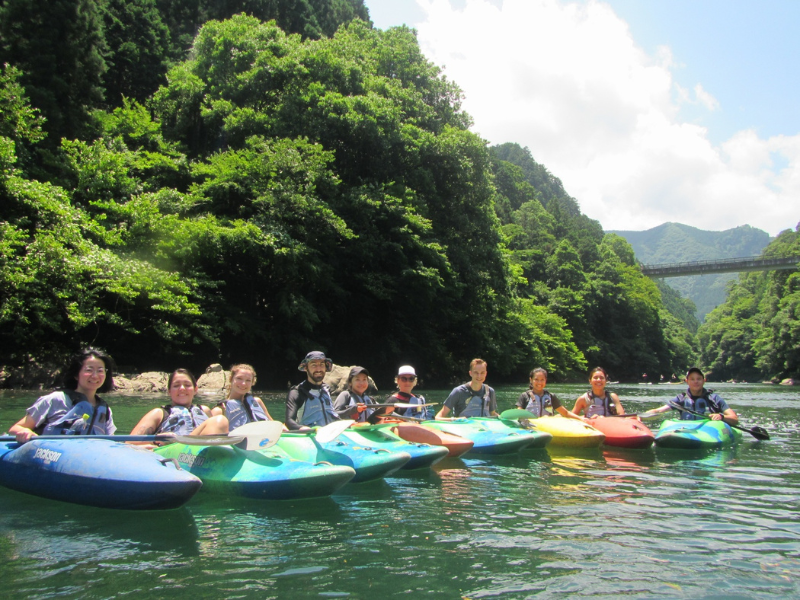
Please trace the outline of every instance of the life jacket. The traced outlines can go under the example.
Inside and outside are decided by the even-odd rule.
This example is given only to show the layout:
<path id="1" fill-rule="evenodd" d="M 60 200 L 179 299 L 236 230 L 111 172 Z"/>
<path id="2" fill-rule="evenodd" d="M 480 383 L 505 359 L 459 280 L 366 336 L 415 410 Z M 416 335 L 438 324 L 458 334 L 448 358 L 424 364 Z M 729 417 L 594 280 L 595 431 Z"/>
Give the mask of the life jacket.
<path id="1" fill-rule="evenodd" d="M 68 398 L 72 406 L 65 414 L 52 422 L 41 426 L 34 431 L 38 434 L 49 435 L 109 435 L 108 424 L 111 420 L 111 411 L 107 403 L 100 398 L 96 396 L 96 406 L 92 406 L 84 395 L 70 390 L 63 390 L 66 399 Z"/>
<path id="2" fill-rule="evenodd" d="M 229 431 L 248 423 L 258 421 L 266 421 L 270 419 L 252 394 L 248 393 L 242 400 L 228 399 L 216 405 L 222 408 L 229 422 Z"/>
<path id="3" fill-rule="evenodd" d="M 551 394 L 545 389 L 541 397 L 537 396 L 531 389 L 525 391 L 529 398 L 527 405 L 525 406 L 525 410 L 527 410 L 537 417 L 536 418 L 553 414 Z"/>
<path id="4" fill-rule="evenodd" d="M 585 410 L 585 415 L 588 419 L 594 416 L 608 416 L 616 414 L 616 405 L 612 402 L 610 394 L 607 390 L 605 393 L 605 397 L 601 398 L 596 397 L 590 389 L 587 393 L 587 397 L 589 402 Z"/>
<path id="5" fill-rule="evenodd" d="M 721 407 L 717 396 L 714 391 L 703 388 L 703 392 L 701 396 L 693 398 L 688 392 L 682 392 L 674 402 L 689 410 L 704 414 L 707 412 L 712 413 L 722 413 Z M 689 413 L 680 411 L 680 420 L 701 420 L 707 417 L 693 415 Z"/>
<path id="6" fill-rule="evenodd" d="M 327 385 L 322 384 L 319 389 L 308 390 L 303 383 L 293 386 L 304 398 L 304 402 L 298 413 L 299 421 L 300 425 L 311 427 L 327 425 L 333 421 L 340 419 L 334 410 L 332 400 Z"/>
<path id="7" fill-rule="evenodd" d="M 208 419 L 207 415 L 200 406 L 192 404 L 188 407 L 169 404 L 162 407 L 164 416 L 155 433 L 173 432 L 177 435 L 189 435 L 202 423 Z"/>
<path id="8" fill-rule="evenodd" d="M 359 396 L 351 390 L 346 390 L 348 401 L 346 406 L 349 408 L 357 405 L 358 404 L 375 404 L 376 402 L 370 397 L 365 394 L 364 396 Z M 358 422 L 366 422 L 369 417 L 375 412 L 375 409 L 367 409 L 362 412 L 349 418 L 352 418 Z"/>
<path id="9" fill-rule="evenodd" d="M 396 413 L 401 415 L 426 420 L 434 420 L 434 415 L 433 410 L 429 407 L 422 407 L 420 408 L 404 408 L 399 410 L 395 409 Z M 401 402 L 409 404 L 422 405 L 426 404 L 426 399 L 422 396 L 417 396 L 413 394 L 405 394 L 401 392 L 397 392 L 387 399 L 387 403 L 396 402 Z"/>
<path id="10" fill-rule="evenodd" d="M 466 407 L 457 417 L 486 417 L 490 416 L 490 410 L 489 406 L 490 400 L 490 394 L 489 387 L 482 383 L 483 396 L 480 391 L 476 392 L 466 384 L 464 386 L 472 394 Z"/>

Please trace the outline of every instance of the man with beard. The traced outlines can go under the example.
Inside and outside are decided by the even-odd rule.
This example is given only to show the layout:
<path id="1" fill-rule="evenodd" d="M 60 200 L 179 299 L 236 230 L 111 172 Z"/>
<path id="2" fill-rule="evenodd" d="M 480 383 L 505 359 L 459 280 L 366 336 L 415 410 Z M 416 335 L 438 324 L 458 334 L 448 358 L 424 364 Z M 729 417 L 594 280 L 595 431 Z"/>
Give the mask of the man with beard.
<path id="1" fill-rule="evenodd" d="M 324 353 L 319 351 L 313 351 L 308 353 L 299 365 L 297 370 L 306 372 L 306 380 L 301 383 L 290 388 L 287 398 L 285 424 L 291 430 L 306 431 L 315 426 L 324 426 L 340 418 L 334 410 L 330 390 L 323 382 L 326 373 L 332 370 L 332 361 L 326 357 Z"/>

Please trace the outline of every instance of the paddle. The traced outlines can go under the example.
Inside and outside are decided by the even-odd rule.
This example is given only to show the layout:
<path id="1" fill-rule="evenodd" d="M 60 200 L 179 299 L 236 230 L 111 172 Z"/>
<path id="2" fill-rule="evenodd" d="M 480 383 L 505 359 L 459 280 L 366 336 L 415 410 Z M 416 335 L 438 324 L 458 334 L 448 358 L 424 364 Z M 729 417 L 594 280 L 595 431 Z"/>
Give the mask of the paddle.
<path id="1" fill-rule="evenodd" d="M 283 423 L 276 421 L 258 421 L 251 422 L 236 428 L 227 435 L 244 439 L 240 443 L 230 442 L 246 450 L 254 450 L 265 449 L 271 447 L 279 440 L 283 430 Z"/>
<path id="2" fill-rule="evenodd" d="M 748 433 L 759 440 L 770 440 L 769 433 L 764 429 L 757 426 L 750 429 L 737 425 L 726 423 L 731 427 Z M 671 408 L 697 416 L 708 418 L 707 415 L 688 409 L 669 400 L 667 404 L 671 407 Z"/>
<path id="3" fill-rule="evenodd" d="M 385 403 L 383 404 L 366 404 L 367 408 L 397 407 L 398 408 L 422 408 L 432 406 L 437 406 L 438 403 L 419 404 L 401 403 Z"/>
<path id="4" fill-rule="evenodd" d="M 638 417 L 643 420 L 652 419 L 656 418 L 662 413 L 657 413 L 652 411 L 648 411 L 643 413 L 627 413 L 620 415 L 615 414 L 607 416 L 612 417 L 627 418 L 630 417 Z"/>
<path id="5" fill-rule="evenodd" d="M 175 436 L 159 434 L 160 435 L 91 435 L 87 436 L 79 435 L 46 435 L 36 436 L 30 439 L 55 440 L 84 440 L 88 439 L 124 442 L 150 442 L 179 443 L 190 445 L 222 445 L 237 444 L 247 439 L 243 436 L 227 435 L 185 436 L 181 435 Z M 16 442 L 16 436 L 0 436 L 0 442 Z"/>
<path id="6" fill-rule="evenodd" d="M 336 421 L 314 430 L 314 435 L 317 441 L 321 444 L 332 441 L 355 422 L 354 420 L 342 420 Z"/>
<path id="7" fill-rule="evenodd" d="M 281 435 L 283 425 L 279 422 L 273 421 L 260 421 L 246 424 L 227 434 L 207 435 L 167 435 L 163 434 L 149 435 L 90 435 L 86 436 L 72 435 L 48 435 L 36 436 L 35 439 L 54 440 L 97 439 L 121 442 L 146 442 L 179 443 L 190 445 L 212 446 L 217 445 L 235 445 L 246 450 L 253 450 L 267 448 L 275 444 Z M 16 436 L 2 436 L 0 442 L 11 442 L 16 441 Z"/>

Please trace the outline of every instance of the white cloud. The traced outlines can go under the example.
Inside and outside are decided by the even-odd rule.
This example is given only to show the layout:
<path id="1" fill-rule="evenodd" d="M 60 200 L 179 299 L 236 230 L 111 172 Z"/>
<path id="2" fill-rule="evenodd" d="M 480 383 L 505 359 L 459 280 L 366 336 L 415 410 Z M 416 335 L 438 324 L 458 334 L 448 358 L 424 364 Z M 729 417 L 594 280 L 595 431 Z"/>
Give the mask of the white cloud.
<path id="1" fill-rule="evenodd" d="M 711 111 L 721 108 L 718 101 L 698 82 L 691 92 L 676 85 L 670 70 L 676 68 L 669 47 L 661 47 L 651 56 L 635 44 L 627 25 L 603 2 L 568 3 L 557 0 L 506 0 L 499 6 L 486 0 L 469 0 L 458 10 L 447 0 L 417 0 L 427 17 L 417 25 L 421 47 L 431 61 L 444 67 L 446 76 L 458 83 L 465 93 L 464 109 L 475 119 L 474 130 L 492 143 L 515 142 L 530 149 L 535 159 L 560 178 L 588 216 L 599 220 L 606 229 L 645 229 L 671 220 L 709 229 L 724 229 L 747 223 L 773 233 L 796 225 L 800 215 L 800 136 L 760 139 L 753 131 L 741 131 L 719 147 L 710 143 L 705 129 L 679 120 L 679 104 L 687 101 Z"/>

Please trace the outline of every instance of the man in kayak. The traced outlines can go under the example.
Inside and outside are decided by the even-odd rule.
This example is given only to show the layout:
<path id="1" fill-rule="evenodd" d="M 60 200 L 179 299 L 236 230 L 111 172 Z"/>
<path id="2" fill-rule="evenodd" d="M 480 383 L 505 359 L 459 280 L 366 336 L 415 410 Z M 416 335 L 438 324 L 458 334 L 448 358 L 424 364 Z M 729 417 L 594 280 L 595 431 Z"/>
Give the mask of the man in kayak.
<path id="1" fill-rule="evenodd" d="M 495 392 L 492 388 L 484 383 L 487 375 L 488 364 L 481 358 L 471 360 L 469 373 L 471 381 L 453 389 L 441 409 L 436 415 L 434 419 L 441 420 L 450 418 L 451 413 L 456 417 L 479 417 L 498 416 Z"/>
<path id="2" fill-rule="evenodd" d="M 323 382 L 326 373 L 332 370 L 332 362 L 322 351 L 313 351 L 308 353 L 298 367 L 299 371 L 306 373 L 306 380 L 290 389 L 287 397 L 286 406 L 285 424 L 291 430 L 306 431 L 315 426 L 324 426 L 340 418 L 334 409 L 329 387 Z"/>
<path id="3" fill-rule="evenodd" d="M 552 416 L 556 411 L 564 417 L 582 420 L 582 417 L 570 411 L 563 406 L 555 394 L 550 392 L 546 389 L 547 377 L 547 371 L 542 367 L 531 370 L 529 378 L 530 383 L 529 389 L 522 393 L 517 402 L 516 406 L 521 409 L 528 410 L 536 418 L 546 416 Z"/>
<path id="4" fill-rule="evenodd" d="M 707 390 L 704 386 L 706 379 L 704 374 L 698 367 L 693 367 L 688 370 L 685 380 L 689 389 L 675 397 L 670 403 L 650 411 L 651 415 L 677 409 L 669 404 L 673 404 L 703 415 L 712 420 L 721 420 L 730 425 L 738 425 L 738 416 L 727 404 L 725 400 L 711 390 Z M 702 418 L 680 410 L 680 420 L 694 420 Z"/>

